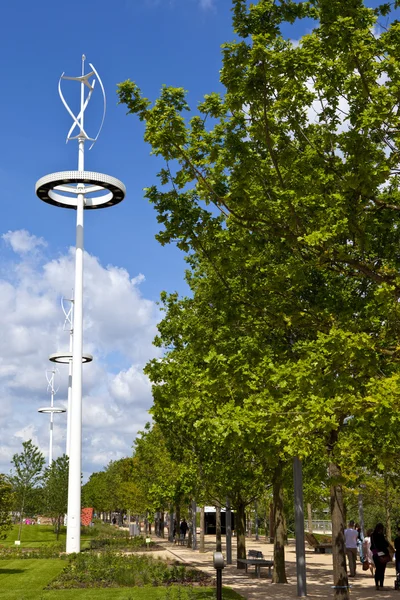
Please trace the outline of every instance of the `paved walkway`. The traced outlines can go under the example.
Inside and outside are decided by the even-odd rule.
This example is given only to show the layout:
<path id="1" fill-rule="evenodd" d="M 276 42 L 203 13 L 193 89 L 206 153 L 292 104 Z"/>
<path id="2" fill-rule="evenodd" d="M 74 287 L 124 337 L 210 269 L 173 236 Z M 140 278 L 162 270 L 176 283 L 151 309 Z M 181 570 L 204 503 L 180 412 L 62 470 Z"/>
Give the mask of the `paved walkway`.
<path id="1" fill-rule="evenodd" d="M 297 597 L 296 569 L 295 560 L 295 548 L 292 540 L 285 549 L 286 563 L 286 569 L 288 584 L 272 584 L 268 576 L 268 568 L 261 569 L 261 579 L 256 578 L 254 574 L 254 567 L 249 567 L 249 573 L 236 569 L 236 540 L 233 539 L 233 565 L 227 565 L 223 571 L 223 585 L 230 587 L 249 600 L 285 600 Z M 332 583 L 332 555 L 317 554 L 312 550 L 306 549 L 307 577 L 307 597 L 311 600 L 317 600 L 333 597 Z M 400 600 L 400 591 L 394 590 L 395 568 L 391 562 L 386 569 L 385 586 L 383 591 L 375 591 L 375 584 L 370 572 L 363 572 L 359 563 L 356 578 L 350 579 L 351 591 L 351 600 L 372 600 L 376 598 Z M 204 554 L 185 547 L 174 545 L 163 539 L 153 537 L 154 541 L 164 546 L 165 550 L 155 553 L 165 557 L 172 558 L 193 566 L 213 575 L 215 571 L 212 566 L 215 547 L 215 536 L 206 536 L 206 550 Z M 273 545 L 264 542 L 246 539 L 246 549 L 252 549 L 261 550 L 267 559 L 272 558 L 273 552 Z M 226 556 L 224 543 L 222 553 Z"/>

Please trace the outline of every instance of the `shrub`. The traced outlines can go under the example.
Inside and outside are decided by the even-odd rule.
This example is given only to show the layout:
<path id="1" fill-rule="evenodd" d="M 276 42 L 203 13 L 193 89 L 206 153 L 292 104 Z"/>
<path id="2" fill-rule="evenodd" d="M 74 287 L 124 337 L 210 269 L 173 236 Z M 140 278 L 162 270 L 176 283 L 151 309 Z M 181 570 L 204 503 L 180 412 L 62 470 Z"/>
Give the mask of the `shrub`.
<path id="1" fill-rule="evenodd" d="M 108 550 L 100 553 L 92 551 L 78 554 L 71 558 L 66 568 L 54 581 L 49 584 L 48 589 L 90 588 L 103 587 L 128 587 L 150 585 L 156 586 L 174 583 L 193 583 L 210 584 L 210 578 L 205 574 L 194 569 L 188 569 L 182 565 L 171 565 L 159 559 L 155 559 L 147 555 L 121 555 L 115 552 Z"/>
<path id="2" fill-rule="evenodd" d="M 13 558 L 24 559 L 29 559 L 34 558 L 39 559 L 56 558 L 60 557 L 60 555 L 64 550 L 64 544 L 60 542 L 58 543 L 48 544 L 44 544 L 36 548 L 21 548 L 20 546 L 0 548 L 0 560 L 4 560 Z"/>

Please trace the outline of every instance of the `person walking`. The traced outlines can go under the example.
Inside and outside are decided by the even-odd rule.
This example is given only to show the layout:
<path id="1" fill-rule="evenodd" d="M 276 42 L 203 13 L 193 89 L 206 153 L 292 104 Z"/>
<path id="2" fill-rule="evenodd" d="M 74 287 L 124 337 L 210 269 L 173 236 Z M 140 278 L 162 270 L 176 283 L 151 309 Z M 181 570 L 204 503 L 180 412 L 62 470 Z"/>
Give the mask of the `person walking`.
<path id="1" fill-rule="evenodd" d="M 357 547 L 360 559 L 361 565 L 364 561 L 363 550 L 362 544 L 363 545 L 364 538 L 364 534 L 359 524 L 357 523 L 356 522 L 355 527 L 355 528 L 357 532 Z"/>
<path id="2" fill-rule="evenodd" d="M 355 528 L 354 520 L 350 520 L 348 527 L 344 531 L 345 543 L 346 549 L 346 553 L 348 560 L 350 574 L 348 575 L 351 577 L 355 577 L 356 573 L 357 557 L 357 546 L 358 532 Z"/>
<path id="3" fill-rule="evenodd" d="M 373 532 L 373 529 L 368 529 L 367 534 L 363 542 L 363 552 L 364 562 L 368 563 L 366 567 L 363 566 L 363 569 L 366 570 L 370 569 L 372 577 L 374 574 L 375 566 L 371 549 L 371 536 Z"/>
<path id="4" fill-rule="evenodd" d="M 188 528 L 188 525 L 185 519 L 183 519 L 180 525 L 180 534 L 183 535 L 183 539 L 185 539 Z"/>
<path id="5" fill-rule="evenodd" d="M 375 573 L 375 578 L 376 590 L 382 590 L 383 586 L 386 567 L 387 562 L 391 561 L 389 550 L 389 543 L 385 537 L 384 532 L 384 527 L 382 523 L 378 523 L 375 528 L 371 536 L 371 550 L 374 562 L 376 568 Z"/>

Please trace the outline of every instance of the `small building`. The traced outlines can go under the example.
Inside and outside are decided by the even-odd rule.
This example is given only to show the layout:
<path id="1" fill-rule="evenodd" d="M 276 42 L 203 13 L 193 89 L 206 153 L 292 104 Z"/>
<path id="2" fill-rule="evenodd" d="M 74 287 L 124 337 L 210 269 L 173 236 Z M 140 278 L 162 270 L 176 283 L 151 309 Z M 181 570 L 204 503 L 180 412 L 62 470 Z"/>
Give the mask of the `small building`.
<path id="1" fill-rule="evenodd" d="M 216 508 L 211 506 L 205 506 L 205 534 L 216 535 Z M 222 534 L 226 535 L 226 509 L 221 507 L 221 530 Z M 235 529 L 235 513 L 231 510 L 231 526 L 233 532 Z"/>

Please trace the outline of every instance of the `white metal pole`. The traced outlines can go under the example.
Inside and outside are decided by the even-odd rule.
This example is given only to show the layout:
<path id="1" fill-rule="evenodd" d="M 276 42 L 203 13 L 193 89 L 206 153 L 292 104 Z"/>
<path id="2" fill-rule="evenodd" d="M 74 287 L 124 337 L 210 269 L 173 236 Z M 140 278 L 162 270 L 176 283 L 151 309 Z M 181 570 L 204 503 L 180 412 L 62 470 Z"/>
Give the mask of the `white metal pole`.
<path id="1" fill-rule="evenodd" d="M 49 465 L 50 467 L 53 459 L 52 455 L 53 453 L 53 412 L 51 412 L 50 415 L 50 433 L 49 452 Z"/>
<path id="2" fill-rule="evenodd" d="M 75 267 L 73 336 L 72 383 L 72 395 L 70 423 L 71 442 L 70 446 L 69 467 L 68 503 L 68 509 L 66 553 L 80 553 L 81 490 L 82 418 L 82 365 L 83 343 L 83 263 L 84 241 L 84 185 L 78 184 L 78 191 L 81 186 L 81 193 L 77 194 L 76 248 Z M 81 82 L 81 136 L 79 137 L 78 170 L 84 172 L 84 145 L 85 139 L 82 133 L 84 108 L 84 84 Z M 84 73 L 84 56 L 82 62 L 82 76 Z"/>
<path id="3" fill-rule="evenodd" d="M 68 390 L 67 413 L 67 425 L 66 454 L 69 458 L 70 455 L 71 439 L 71 424 L 70 420 L 71 416 L 72 394 L 72 357 L 68 362 L 69 366 L 68 379 Z M 73 329 L 71 324 L 70 335 L 69 351 L 72 356 L 73 348 Z"/>
<path id="4" fill-rule="evenodd" d="M 50 413 L 50 431 L 49 454 L 49 465 L 50 467 L 53 459 L 53 427 L 54 415 L 52 410 Z M 55 407 L 54 406 L 54 385 L 55 371 L 53 370 L 50 381 L 51 391 L 51 408 Z"/>

